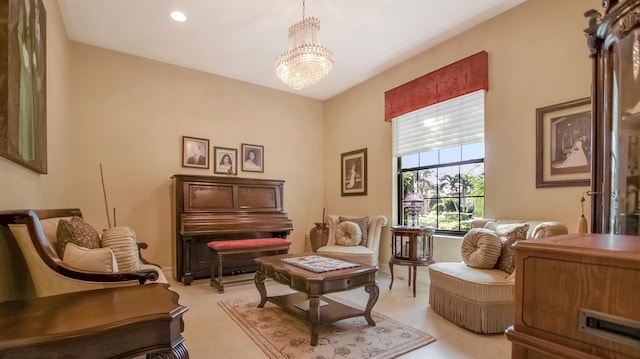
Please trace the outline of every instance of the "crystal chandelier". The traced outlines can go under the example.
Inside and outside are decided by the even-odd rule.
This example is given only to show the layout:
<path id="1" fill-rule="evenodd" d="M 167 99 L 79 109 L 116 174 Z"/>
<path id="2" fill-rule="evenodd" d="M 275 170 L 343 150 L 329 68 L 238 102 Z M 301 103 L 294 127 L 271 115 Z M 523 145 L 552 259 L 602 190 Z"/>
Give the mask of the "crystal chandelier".
<path id="1" fill-rule="evenodd" d="M 327 49 L 319 44 L 318 38 L 318 34 L 320 27 L 320 20 L 314 17 L 305 18 L 305 1 L 303 0 L 302 11 L 302 21 L 295 24 L 289 27 L 289 51 L 279 57 L 276 61 L 275 71 L 280 80 L 294 89 L 298 90 L 312 85 L 316 83 L 326 76 L 332 69 L 334 61 L 333 54 Z"/>

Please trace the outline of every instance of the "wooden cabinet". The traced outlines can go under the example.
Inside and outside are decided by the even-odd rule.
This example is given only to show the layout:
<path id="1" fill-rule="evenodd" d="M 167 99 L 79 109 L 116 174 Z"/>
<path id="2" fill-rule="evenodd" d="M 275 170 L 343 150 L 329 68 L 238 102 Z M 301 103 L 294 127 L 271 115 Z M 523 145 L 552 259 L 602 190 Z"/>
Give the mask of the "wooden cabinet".
<path id="1" fill-rule="evenodd" d="M 516 258 L 515 310 L 514 325 L 507 329 L 507 336 L 512 343 L 512 358 L 522 359 L 555 358 L 593 359 L 597 358 L 628 359 L 640 357 L 640 276 L 640 237 L 602 234 L 571 234 L 536 240 L 519 241 L 515 246 Z"/>
<path id="2" fill-rule="evenodd" d="M 391 228 L 392 234 L 392 255 L 393 259 L 417 262 L 426 265 L 434 263 L 433 256 L 433 235 L 435 232 L 435 227 L 420 227 L 394 226 Z"/>
<path id="3" fill-rule="evenodd" d="M 418 226 L 414 227 L 402 226 L 392 226 L 392 254 L 389 260 L 389 265 L 391 277 L 391 281 L 389 287 L 391 290 L 394 279 L 394 265 L 398 265 L 409 266 L 409 270 L 408 281 L 409 285 L 413 284 L 413 296 L 416 297 L 417 266 L 427 266 L 434 263 L 433 256 L 433 235 L 435 232 L 435 227 L 424 227 Z"/>
<path id="4" fill-rule="evenodd" d="M 608 0 L 603 2 L 605 9 L 604 15 L 593 9 L 584 14 L 589 18 L 589 26 L 585 31 L 587 35 L 590 54 L 593 59 L 592 106 L 593 119 L 592 128 L 592 179 L 592 232 L 597 233 L 631 234 L 636 235 L 640 234 L 639 220 L 640 216 L 640 0 Z"/>
<path id="5" fill-rule="evenodd" d="M 217 240 L 261 238 L 286 238 L 293 228 L 292 222 L 283 211 L 283 197 L 284 181 L 276 180 L 213 176 L 173 175 L 172 180 L 173 194 L 172 198 L 174 253 L 174 277 L 185 284 L 190 284 L 194 279 L 209 278 L 211 271 L 211 253 L 206 243 Z M 254 259 L 249 255 L 235 255 L 225 260 L 223 270 L 224 275 L 256 271 Z"/>

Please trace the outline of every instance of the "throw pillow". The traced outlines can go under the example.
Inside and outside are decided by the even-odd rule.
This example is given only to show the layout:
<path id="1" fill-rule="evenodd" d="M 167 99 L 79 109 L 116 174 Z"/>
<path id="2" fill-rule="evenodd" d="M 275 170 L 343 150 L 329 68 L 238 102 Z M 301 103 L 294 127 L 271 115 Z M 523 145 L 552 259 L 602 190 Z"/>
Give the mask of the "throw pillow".
<path id="1" fill-rule="evenodd" d="M 74 268 L 85 271 L 108 273 L 113 273 L 118 272 L 118 267 L 116 259 L 111 249 L 107 248 L 96 248 L 90 249 L 79 246 L 73 243 L 68 243 L 65 248 L 65 254 L 63 262 Z"/>
<path id="2" fill-rule="evenodd" d="M 113 252 L 117 261 L 120 272 L 134 272 L 140 269 L 140 265 L 138 248 L 134 231 L 128 227 L 115 227 L 104 230 L 101 239 L 102 247 L 110 248 Z"/>
<path id="3" fill-rule="evenodd" d="M 335 240 L 336 238 L 336 244 L 344 246 L 353 246 L 357 245 L 361 242 L 362 238 L 362 233 L 359 225 L 353 222 L 348 221 L 344 221 L 339 224 L 336 229 Z"/>
<path id="4" fill-rule="evenodd" d="M 516 223 L 510 224 L 495 224 L 489 225 L 489 222 L 484 228 L 493 228 L 495 232 L 501 240 L 502 246 L 501 254 L 496 265 L 497 268 L 511 274 L 515 267 L 515 253 L 512 246 L 515 242 L 526 240 L 527 236 L 527 232 L 529 228 L 529 224 Z"/>
<path id="5" fill-rule="evenodd" d="M 494 268 L 501 254 L 502 247 L 500 238 L 493 231 L 482 228 L 473 228 L 467 232 L 463 239 L 461 247 L 461 254 L 465 264 L 466 264 L 470 267 L 488 269 Z"/>
<path id="6" fill-rule="evenodd" d="M 339 216 L 339 222 L 349 221 L 358 224 L 360 228 L 362 236 L 362 241 L 361 239 L 360 245 L 367 247 L 368 243 L 368 233 L 369 217 L 353 218 L 349 218 Z"/>
<path id="7" fill-rule="evenodd" d="M 62 219 L 59 220 L 56 232 L 57 241 L 56 245 L 56 249 L 60 258 L 64 260 L 64 253 L 67 243 L 73 243 L 79 246 L 91 249 L 100 247 L 100 238 L 98 232 L 91 225 L 84 221 L 81 217 L 73 216 L 70 220 Z"/>

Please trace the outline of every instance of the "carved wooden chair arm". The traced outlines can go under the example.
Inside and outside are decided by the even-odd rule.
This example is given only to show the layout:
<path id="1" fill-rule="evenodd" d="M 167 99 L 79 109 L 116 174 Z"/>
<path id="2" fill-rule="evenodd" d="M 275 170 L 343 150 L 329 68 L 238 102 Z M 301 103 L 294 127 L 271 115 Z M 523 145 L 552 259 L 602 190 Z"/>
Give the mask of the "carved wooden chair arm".
<path id="1" fill-rule="evenodd" d="M 160 265 L 148 261 L 143 257 L 142 253 L 142 249 L 146 249 L 148 248 L 148 244 L 145 242 L 137 242 L 139 256 L 140 260 L 143 264 L 147 264 L 156 266 L 156 267 L 160 268 Z"/>

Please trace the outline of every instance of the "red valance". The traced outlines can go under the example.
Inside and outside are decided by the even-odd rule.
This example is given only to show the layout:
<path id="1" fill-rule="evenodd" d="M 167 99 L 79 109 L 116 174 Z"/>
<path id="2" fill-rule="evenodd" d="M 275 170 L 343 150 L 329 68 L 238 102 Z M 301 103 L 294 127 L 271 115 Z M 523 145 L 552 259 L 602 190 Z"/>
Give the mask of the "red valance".
<path id="1" fill-rule="evenodd" d="M 390 121 L 396 117 L 424 107 L 457 97 L 482 89 L 488 90 L 488 54 L 485 50 L 439 69 L 385 92 L 385 121 Z"/>

